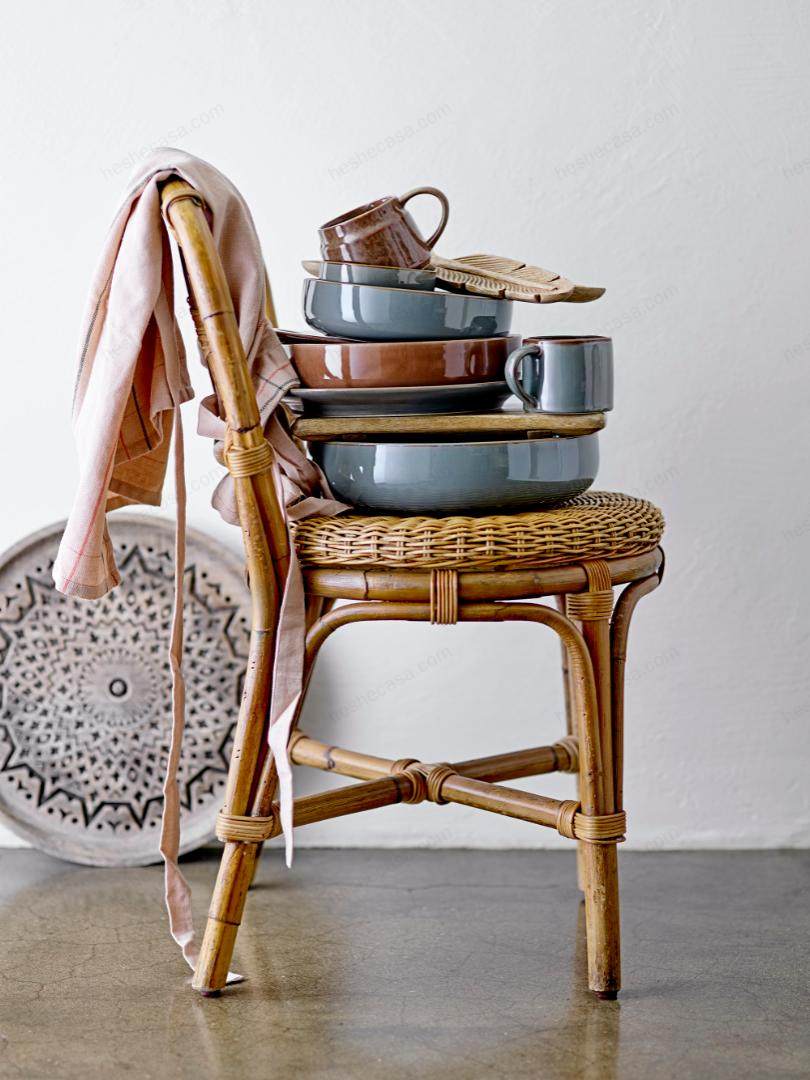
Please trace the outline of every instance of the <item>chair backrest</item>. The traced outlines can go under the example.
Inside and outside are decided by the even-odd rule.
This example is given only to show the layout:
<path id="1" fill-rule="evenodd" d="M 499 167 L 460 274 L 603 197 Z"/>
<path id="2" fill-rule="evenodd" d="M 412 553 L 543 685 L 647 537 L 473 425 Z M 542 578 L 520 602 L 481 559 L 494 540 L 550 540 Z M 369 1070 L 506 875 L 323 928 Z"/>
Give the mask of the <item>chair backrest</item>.
<path id="1" fill-rule="evenodd" d="M 239 332 L 230 291 L 204 210 L 204 198 L 187 182 L 173 179 L 161 186 L 162 213 L 175 237 L 180 250 L 197 335 L 228 430 L 225 459 L 233 478 L 245 548 L 253 609 L 251 641 L 242 706 L 234 740 L 234 754 L 256 754 L 263 731 L 270 693 L 277 617 L 289 561 L 287 528 L 274 488 L 271 453 L 262 429 L 257 401 Z M 231 769 L 224 804 L 231 814 L 246 814 L 251 797 L 250 777 Z M 268 306 L 272 312 L 272 301 L 268 293 Z"/>

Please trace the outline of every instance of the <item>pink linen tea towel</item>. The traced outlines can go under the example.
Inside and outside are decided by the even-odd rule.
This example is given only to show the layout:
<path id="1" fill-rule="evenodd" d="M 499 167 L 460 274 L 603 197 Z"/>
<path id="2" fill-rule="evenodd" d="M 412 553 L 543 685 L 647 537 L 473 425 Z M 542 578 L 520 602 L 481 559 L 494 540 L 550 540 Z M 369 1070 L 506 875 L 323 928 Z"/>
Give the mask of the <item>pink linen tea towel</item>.
<path id="1" fill-rule="evenodd" d="M 182 430 L 179 405 L 193 396 L 174 307 L 172 247 L 161 213 L 159 184 L 175 175 L 189 182 L 201 195 L 228 283 L 267 439 L 273 448 L 277 488 L 282 489 L 288 521 L 312 514 L 336 514 L 346 507 L 332 499 L 321 473 L 290 439 L 273 413 L 283 394 L 299 380 L 265 315 L 266 271 L 256 230 L 246 203 L 227 179 L 210 164 L 176 149 L 156 149 L 131 180 L 128 192 L 108 232 L 92 284 L 82 326 L 72 422 L 79 456 L 79 483 L 52 573 L 59 592 L 93 600 L 120 583 L 106 522 L 106 512 L 126 504 L 159 505 L 174 430 L 177 519 L 175 607 L 169 651 L 173 682 L 171 743 L 165 784 L 161 850 L 165 864 L 166 899 L 172 933 L 192 968 L 197 955 L 190 905 L 190 889 L 178 865 L 180 837 L 180 798 L 177 777 L 184 719 L 184 686 L 182 676 L 182 584 L 184 561 L 185 507 Z M 292 853 L 292 805 L 291 772 L 286 750 L 289 731 L 303 687 L 304 587 L 292 544 L 291 559 L 278 626 L 268 741 L 278 769 L 281 818 L 289 866 Z M 201 402 L 198 431 L 222 440 L 226 429 L 214 395 Z M 238 522 L 230 477 L 226 474 L 211 499 L 226 521 Z"/>

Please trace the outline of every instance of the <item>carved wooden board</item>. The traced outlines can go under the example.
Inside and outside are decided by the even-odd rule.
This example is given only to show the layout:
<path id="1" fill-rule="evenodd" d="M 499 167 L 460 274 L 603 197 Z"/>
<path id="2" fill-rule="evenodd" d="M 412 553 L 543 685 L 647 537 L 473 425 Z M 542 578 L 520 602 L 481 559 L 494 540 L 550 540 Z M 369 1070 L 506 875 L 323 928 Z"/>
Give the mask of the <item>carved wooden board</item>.
<path id="1" fill-rule="evenodd" d="M 445 258 L 434 253 L 431 260 L 438 282 L 447 289 L 535 303 L 571 302 L 578 303 L 590 302 L 604 295 L 604 288 L 577 285 L 555 272 L 504 257 L 482 254 L 463 256 L 453 259 Z"/>
<path id="2" fill-rule="evenodd" d="M 556 435 L 572 436 L 590 434 L 604 428 L 607 416 L 603 412 L 571 415 L 549 414 L 504 409 L 485 414 L 414 415 L 365 417 L 293 418 L 291 425 L 292 433 L 299 439 L 313 441 L 352 437 L 361 438 L 377 435 L 429 435 L 440 436 L 482 433 L 500 434 L 503 438 L 538 437 Z"/>
<path id="3" fill-rule="evenodd" d="M 0 558 L 0 815 L 16 834 L 52 855 L 91 865 L 139 865 L 157 861 L 164 777 L 170 737 L 171 680 L 167 654 L 173 595 L 174 523 L 158 517 L 116 513 L 108 518 L 122 583 L 96 602 L 66 597 L 55 591 L 50 571 L 64 524 L 55 525 L 25 539 Z M 213 839 L 216 814 L 221 806 L 233 730 L 241 694 L 249 631 L 250 603 L 241 560 L 202 534 L 189 529 L 185 579 L 185 632 L 186 726 L 180 776 L 184 852 Z"/>

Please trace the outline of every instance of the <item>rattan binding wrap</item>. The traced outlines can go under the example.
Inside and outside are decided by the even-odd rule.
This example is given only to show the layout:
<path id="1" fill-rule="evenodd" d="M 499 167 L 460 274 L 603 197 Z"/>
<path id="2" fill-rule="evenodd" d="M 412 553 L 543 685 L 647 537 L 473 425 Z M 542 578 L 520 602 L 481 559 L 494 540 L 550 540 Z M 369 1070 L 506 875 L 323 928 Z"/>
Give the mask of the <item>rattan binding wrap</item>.
<path id="1" fill-rule="evenodd" d="M 619 493 L 588 492 L 555 509 L 503 516 L 459 517 L 398 517 L 346 514 L 328 518 L 307 518 L 294 525 L 294 539 L 302 563 L 320 566 L 482 570 L 563 565 L 577 562 L 625 557 L 649 551 L 659 543 L 664 530 L 663 514 L 650 502 Z"/>

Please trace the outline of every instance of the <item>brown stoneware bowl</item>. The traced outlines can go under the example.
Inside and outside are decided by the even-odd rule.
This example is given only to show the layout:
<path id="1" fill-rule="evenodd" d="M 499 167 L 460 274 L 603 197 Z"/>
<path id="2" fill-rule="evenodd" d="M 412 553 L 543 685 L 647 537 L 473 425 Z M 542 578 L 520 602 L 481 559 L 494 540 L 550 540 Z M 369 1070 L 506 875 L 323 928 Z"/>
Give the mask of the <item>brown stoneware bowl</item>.
<path id="1" fill-rule="evenodd" d="M 434 386 L 502 380 L 506 357 L 522 343 L 518 335 L 497 338 L 474 338 L 459 340 L 384 342 L 348 342 L 341 344 L 290 343 L 292 361 L 304 386 L 312 389 Z"/>

